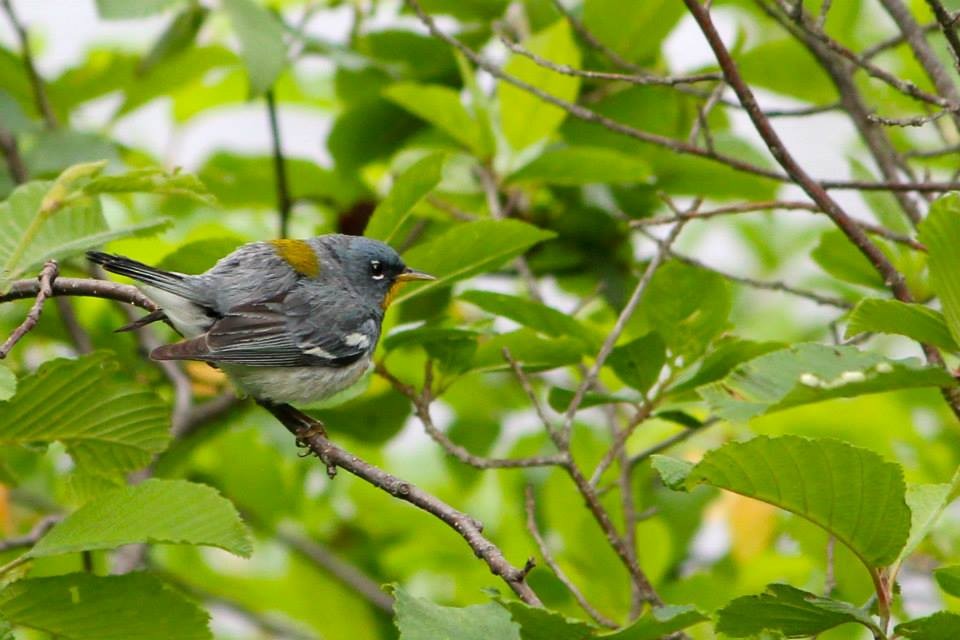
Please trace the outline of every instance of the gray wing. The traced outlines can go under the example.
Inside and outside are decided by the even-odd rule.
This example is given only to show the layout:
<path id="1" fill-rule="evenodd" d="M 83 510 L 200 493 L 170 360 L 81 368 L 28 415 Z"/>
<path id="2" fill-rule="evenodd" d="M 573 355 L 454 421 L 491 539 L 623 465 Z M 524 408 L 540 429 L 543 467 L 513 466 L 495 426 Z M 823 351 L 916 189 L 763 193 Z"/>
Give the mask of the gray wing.
<path id="1" fill-rule="evenodd" d="M 262 302 L 237 306 L 213 323 L 207 333 L 196 338 L 160 347 L 152 352 L 151 357 L 158 360 L 196 360 L 255 366 L 320 366 L 341 367 L 354 363 L 372 351 L 379 336 L 379 318 L 361 306 L 342 300 L 335 302 L 298 287 L 282 300 Z"/>

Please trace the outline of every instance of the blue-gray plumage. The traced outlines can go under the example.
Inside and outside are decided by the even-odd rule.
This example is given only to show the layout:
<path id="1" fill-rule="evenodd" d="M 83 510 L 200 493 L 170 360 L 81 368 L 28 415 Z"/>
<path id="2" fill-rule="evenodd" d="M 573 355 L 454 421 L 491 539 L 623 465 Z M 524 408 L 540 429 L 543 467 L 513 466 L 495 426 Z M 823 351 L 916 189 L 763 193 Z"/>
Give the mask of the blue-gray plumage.
<path id="1" fill-rule="evenodd" d="M 163 271 L 124 257 L 91 251 L 87 257 L 109 271 L 139 280 L 143 290 L 164 312 L 144 318 L 144 323 L 165 318 L 186 340 L 154 349 L 151 357 L 158 360 L 197 360 L 213 363 L 223 369 L 243 391 L 260 400 L 309 404 L 326 398 L 354 384 L 365 373 L 380 335 L 382 318 L 396 288 L 405 281 L 433 278 L 408 268 L 397 253 L 385 243 L 360 237 L 331 234 L 304 240 L 281 240 L 244 244 L 203 274 L 191 275 Z"/>

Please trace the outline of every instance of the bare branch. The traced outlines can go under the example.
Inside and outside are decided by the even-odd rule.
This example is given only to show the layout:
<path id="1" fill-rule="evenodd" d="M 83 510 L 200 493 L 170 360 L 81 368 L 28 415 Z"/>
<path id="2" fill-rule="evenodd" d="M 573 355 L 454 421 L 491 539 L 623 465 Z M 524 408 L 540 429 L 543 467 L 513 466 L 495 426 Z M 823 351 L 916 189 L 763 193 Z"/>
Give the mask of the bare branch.
<path id="1" fill-rule="evenodd" d="M 928 115 L 903 118 L 895 118 L 885 117 L 870 113 L 867 117 L 869 121 L 887 126 L 912 127 L 919 127 L 936 121 L 950 112 L 943 110 Z"/>
<path id="2" fill-rule="evenodd" d="M 567 588 L 583 610 L 594 620 L 602 626 L 613 629 L 620 627 L 617 623 L 596 609 L 586 598 L 580 590 L 568 577 L 553 557 L 536 523 L 536 513 L 535 500 L 532 486 L 526 485 L 525 494 L 526 527 L 536 543 L 544 561 L 560 581 Z"/>
<path id="3" fill-rule="evenodd" d="M 391 495 L 435 516 L 463 537 L 475 554 L 487 564 L 493 574 L 502 578 L 518 597 L 531 606 L 542 606 L 540 599 L 525 581 L 527 572 L 510 564 L 503 555 L 502 551 L 482 534 L 482 525 L 469 515 L 463 513 L 423 490 L 364 461 L 334 444 L 321 434 L 322 425 L 311 417 L 287 405 L 264 406 L 305 446 L 322 460 L 343 469 Z"/>
<path id="4" fill-rule="evenodd" d="M 957 17 L 951 15 L 945 8 L 939 0 L 925 0 L 932 11 L 949 45 L 950 51 L 954 61 L 955 66 L 960 72 L 960 36 L 959 38 L 956 31 L 957 23 Z"/>
<path id="5" fill-rule="evenodd" d="M 63 515 L 51 515 L 43 518 L 37 523 L 29 533 L 23 536 L 0 540 L 0 553 L 2 553 L 13 550 L 31 547 L 37 543 L 50 529 L 63 519 Z"/>
<path id="6" fill-rule="evenodd" d="M 56 278 L 52 285 L 52 296 L 78 296 L 102 298 L 131 304 L 148 311 L 155 311 L 158 307 L 134 286 L 104 280 L 69 278 Z M 17 280 L 12 283 L 9 292 L 0 295 L 0 303 L 20 299 L 33 297 L 37 295 L 40 289 L 38 280 Z"/>
<path id="7" fill-rule="evenodd" d="M 58 121 L 48 99 L 43 80 L 37 71 L 34 61 L 29 36 L 24 26 L 19 20 L 12 6 L 11 0 L 0 0 L 3 8 L 16 34 L 20 44 L 23 61 L 34 95 L 37 108 L 49 128 L 53 129 L 58 127 Z"/>
<path id="8" fill-rule="evenodd" d="M 38 322 L 46 300 L 53 295 L 52 285 L 59 273 L 58 263 L 54 260 L 46 262 L 37 280 L 37 292 L 35 301 L 27 315 L 20 325 L 15 329 L 11 335 L 0 347 L 0 360 L 5 359 L 13 347 L 31 330 L 35 327 Z"/>
<path id="9" fill-rule="evenodd" d="M 23 159 L 19 152 L 16 138 L 12 132 L 0 125 L 0 153 L 2 153 L 12 180 L 16 184 L 21 184 L 27 181 L 28 175 Z"/>
<path id="10" fill-rule="evenodd" d="M 286 170 L 286 161 L 284 155 L 274 93 L 271 88 L 265 94 L 271 137 L 275 186 L 279 219 L 279 238 L 287 238 L 289 229 L 289 220 L 293 205 Z"/>

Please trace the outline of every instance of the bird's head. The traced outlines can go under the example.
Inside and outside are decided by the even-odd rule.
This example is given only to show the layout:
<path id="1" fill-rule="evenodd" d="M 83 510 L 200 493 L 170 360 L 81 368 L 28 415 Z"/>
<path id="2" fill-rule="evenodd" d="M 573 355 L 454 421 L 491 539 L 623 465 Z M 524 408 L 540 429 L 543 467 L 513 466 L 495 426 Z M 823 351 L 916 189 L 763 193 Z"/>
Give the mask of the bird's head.
<path id="1" fill-rule="evenodd" d="M 383 310 L 387 308 L 401 286 L 407 282 L 421 280 L 435 280 L 433 276 L 407 267 L 398 253 L 391 246 L 379 241 L 357 236 L 335 235 L 329 237 L 328 246 L 339 260 L 344 269 L 346 277 L 356 289 L 378 304 Z"/>

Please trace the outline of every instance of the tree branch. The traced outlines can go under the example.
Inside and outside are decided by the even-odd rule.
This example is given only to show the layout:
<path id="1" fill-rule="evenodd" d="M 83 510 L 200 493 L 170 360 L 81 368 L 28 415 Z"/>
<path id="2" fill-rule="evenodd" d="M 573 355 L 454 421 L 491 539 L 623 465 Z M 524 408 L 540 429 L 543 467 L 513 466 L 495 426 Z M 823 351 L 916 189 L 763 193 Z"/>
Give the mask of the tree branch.
<path id="1" fill-rule="evenodd" d="M 567 587 L 571 594 L 583 610 L 600 625 L 614 630 L 620 626 L 614 621 L 596 609 L 586 598 L 582 592 L 568 577 L 553 557 L 536 523 L 536 513 L 535 500 L 532 486 L 527 485 L 525 492 L 526 527 L 536 543 L 544 561 L 563 585 Z"/>
<path id="2" fill-rule="evenodd" d="M 14 183 L 21 184 L 28 179 L 28 174 L 22 156 L 20 155 L 16 138 L 12 132 L 0 125 L 0 151 L 3 155 L 9 172 Z"/>
<path id="3" fill-rule="evenodd" d="M 54 259 L 46 262 L 37 280 L 37 288 L 36 299 L 27 315 L 20 325 L 15 329 L 11 335 L 0 347 L 0 360 L 4 359 L 19 340 L 35 327 L 38 322 L 46 300 L 53 295 L 52 286 L 59 272 L 58 264 Z"/>
<path id="4" fill-rule="evenodd" d="M 288 238 L 290 214 L 292 210 L 293 202 L 290 194 L 285 161 L 274 93 L 270 88 L 265 94 L 271 137 L 277 204 L 279 219 L 279 238 Z"/>
<path id="5" fill-rule="evenodd" d="M 957 21 L 957 16 L 951 16 L 939 0 L 925 0 L 932 11 L 949 45 L 949 48 L 956 68 L 960 72 L 960 39 L 956 33 Z"/>
<path id="6" fill-rule="evenodd" d="M 322 424 L 305 414 L 287 405 L 265 406 L 300 442 L 327 464 L 341 468 L 393 496 L 409 503 L 435 516 L 463 537 L 476 555 L 486 563 L 493 574 L 501 577 L 520 599 L 532 606 L 542 606 L 540 599 L 525 581 L 527 573 L 531 567 L 529 563 L 522 569 L 516 568 L 507 561 L 500 549 L 482 534 L 482 525 L 472 517 L 463 513 L 423 490 L 364 461 L 334 444 L 321 434 Z"/>
<path id="7" fill-rule="evenodd" d="M 1 4 L 19 40 L 24 65 L 31 85 L 38 110 L 49 128 L 54 129 L 58 127 L 58 120 L 49 102 L 44 83 L 35 66 L 28 34 L 24 26 L 19 20 L 13 8 L 10 0 L 2 0 Z"/>

